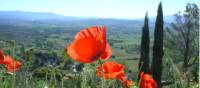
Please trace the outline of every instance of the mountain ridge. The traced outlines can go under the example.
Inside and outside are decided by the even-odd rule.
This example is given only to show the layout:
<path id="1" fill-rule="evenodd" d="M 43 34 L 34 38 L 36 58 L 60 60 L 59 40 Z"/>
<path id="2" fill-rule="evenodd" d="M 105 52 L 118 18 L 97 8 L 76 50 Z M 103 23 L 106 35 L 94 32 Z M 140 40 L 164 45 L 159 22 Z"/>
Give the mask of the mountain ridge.
<path id="1" fill-rule="evenodd" d="M 144 18 L 127 19 L 123 19 L 119 18 L 121 19 L 115 18 L 107 18 L 91 17 L 84 17 L 68 16 L 62 15 L 50 12 L 37 12 L 21 11 L 0 11 L 0 16 L 4 15 L 11 16 L 15 15 L 17 16 L 21 16 L 19 15 L 26 17 L 32 17 L 30 16 L 34 17 L 31 19 L 36 18 L 36 20 L 39 19 L 56 19 L 54 18 L 59 19 L 67 18 L 80 19 L 84 19 L 82 20 L 89 19 L 104 19 L 119 20 L 130 20 L 143 21 Z M 165 19 L 170 19 L 170 21 L 173 17 L 173 15 L 168 15 L 163 17 L 167 18 Z M 154 21 L 156 17 L 149 17 L 150 20 Z"/>
<path id="2" fill-rule="evenodd" d="M 0 23 L 3 24 L 8 24 L 25 23 L 30 23 L 47 24 L 65 25 L 74 25 L 78 24 L 85 25 L 102 25 L 117 26 L 121 26 L 142 27 L 143 25 L 143 18 L 134 19 L 120 19 L 108 18 L 104 18 L 86 17 L 88 18 L 80 17 L 66 16 L 53 13 L 47 12 L 35 12 L 17 11 L 0 11 Z M 150 27 L 153 27 L 155 22 L 155 17 L 149 17 L 149 23 Z"/>

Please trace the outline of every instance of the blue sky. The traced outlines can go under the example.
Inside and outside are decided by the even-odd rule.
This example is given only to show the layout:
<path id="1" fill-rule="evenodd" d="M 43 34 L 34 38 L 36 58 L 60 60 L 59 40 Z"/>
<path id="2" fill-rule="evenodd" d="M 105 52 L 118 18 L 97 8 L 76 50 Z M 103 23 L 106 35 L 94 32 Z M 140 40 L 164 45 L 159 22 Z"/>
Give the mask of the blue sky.
<path id="1" fill-rule="evenodd" d="M 17 10 L 22 11 L 41 12 L 51 12 L 59 14 L 68 16 L 83 17 L 94 17 L 109 18 L 128 19 L 143 18 L 147 10 L 148 12 L 150 17 L 152 17 L 156 15 L 158 5 L 161 0 L 0 0 L 0 10 Z M 185 8 L 186 3 L 191 2 L 195 3 L 199 5 L 199 0 L 162 0 L 163 7 L 164 15 L 171 15 L 178 12 L 179 11 L 183 12 Z"/>

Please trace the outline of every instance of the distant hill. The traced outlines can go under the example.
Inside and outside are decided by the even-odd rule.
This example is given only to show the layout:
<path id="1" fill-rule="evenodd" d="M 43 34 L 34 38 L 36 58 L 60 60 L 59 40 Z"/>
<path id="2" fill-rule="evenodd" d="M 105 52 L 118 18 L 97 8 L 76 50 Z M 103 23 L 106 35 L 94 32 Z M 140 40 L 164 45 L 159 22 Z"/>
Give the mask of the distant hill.
<path id="1" fill-rule="evenodd" d="M 38 20 L 43 20 L 58 19 L 64 19 L 62 18 L 74 19 L 74 17 L 67 17 L 62 15 L 58 15 L 53 13 L 41 12 L 31 12 L 17 11 L 0 11 L 0 19 L 7 19 L 14 20 L 12 19 L 17 20 L 31 21 Z"/>
<path id="2" fill-rule="evenodd" d="M 174 15 L 166 15 L 168 16 L 164 16 L 164 19 L 165 23 L 170 23 L 174 21 Z M 154 22 L 156 21 L 156 17 L 149 17 L 149 21 Z M 134 19 L 137 20 L 143 20 L 145 18 L 137 18 L 139 19 Z"/>
<path id="3" fill-rule="evenodd" d="M 77 25 L 75 24 L 82 25 L 103 25 L 116 26 L 120 26 L 137 27 L 142 27 L 143 25 L 143 18 L 132 20 L 117 19 L 95 18 L 85 18 L 75 17 L 60 15 L 52 13 L 42 12 L 33 12 L 15 11 L 0 11 L 0 24 L 8 24 L 25 23 L 31 23 L 48 24 L 65 25 Z M 150 17 L 150 24 L 149 22 L 150 27 L 154 27 L 155 17 Z M 171 22 L 172 20 L 172 16 L 168 16 L 164 17 L 166 22 Z"/>
<path id="4" fill-rule="evenodd" d="M 164 16 L 164 20 L 166 23 L 170 23 L 174 21 L 174 15 L 166 15 L 168 16 Z M 157 17 L 150 17 L 149 19 L 155 22 L 156 18 Z"/>

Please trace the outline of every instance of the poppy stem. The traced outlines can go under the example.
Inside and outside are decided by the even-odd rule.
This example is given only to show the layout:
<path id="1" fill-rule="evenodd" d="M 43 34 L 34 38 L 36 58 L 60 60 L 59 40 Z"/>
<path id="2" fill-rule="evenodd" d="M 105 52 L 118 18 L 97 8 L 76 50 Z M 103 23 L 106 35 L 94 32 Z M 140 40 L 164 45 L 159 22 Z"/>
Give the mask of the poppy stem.
<path id="1" fill-rule="evenodd" d="M 13 66 L 14 66 L 12 70 L 13 70 L 12 81 L 13 79 L 12 84 L 12 88 L 15 88 L 15 66 L 14 62 L 12 62 Z M 11 46 L 13 47 L 12 52 L 12 56 L 14 61 L 15 55 L 15 41 L 13 41 L 15 40 L 11 41 Z"/>
<path id="2" fill-rule="evenodd" d="M 134 82 L 138 82 L 135 84 L 138 85 L 138 83 L 140 80 L 140 75 L 143 64 L 143 63 L 142 61 L 141 66 L 139 69 L 138 73 L 136 77 L 136 81 Z"/>
<path id="3" fill-rule="evenodd" d="M 108 88 L 110 88 L 112 80 L 109 80 L 108 83 Z"/>
<path id="4" fill-rule="evenodd" d="M 103 63 L 99 58 L 99 63 L 101 67 L 102 71 L 101 69 L 102 76 L 101 81 L 101 88 L 104 88 L 104 70 L 102 65 Z"/>
<path id="5" fill-rule="evenodd" d="M 61 81 L 61 88 L 64 88 L 64 78 L 62 76 Z"/>

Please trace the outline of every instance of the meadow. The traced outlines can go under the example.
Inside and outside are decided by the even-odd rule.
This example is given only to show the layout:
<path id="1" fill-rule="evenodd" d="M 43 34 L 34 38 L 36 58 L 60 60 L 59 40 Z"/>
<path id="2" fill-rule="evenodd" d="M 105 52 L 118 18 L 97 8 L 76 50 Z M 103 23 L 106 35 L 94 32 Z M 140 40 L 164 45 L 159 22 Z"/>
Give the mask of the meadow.
<path id="1" fill-rule="evenodd" d="M 9 83 L 15 80 L 14 84 L 15 88 L 22 88 L 33 87 L 40 88 L 45 86 L 49 86 L 57 88 L 62 85 L 66 88 L 74 86 L 79 86 L 69 80 L 75 80 L 74 75 L 75 74 L 79 75 L 83 73 L 82 69 L 88 66 L 86 66 L 76 62 L 69 58 L 65 53 L 65 47 L 73 40 L 73 36 L 80 30 L 93 25 L 88 25 L 80 26 L 83 24 L 79 24 L 76 26 L 67 26 L 50 24 L 28 23 L 16 23 L 14 24 L 1 24 L 0 26 L 1 30 L 0 35 L 0 46 L 4 53 L 8 55 L 14 55 L 14 60 L 19 60 L 23 62 L 22 67 L 19 72 L 18 72 L 13 76 L 8 74 L 1 79 L 7 79 L 2 82 L 1 87 L 8 88 L 13 87 Z M 138 71 L 137 67 L 139 55 L 140 33 L 141 29 L 132 27 L 119 27 L 121 28 L 116 27 L 108 26 L 107 29 L 107 33 L 108 41 L 111 45 L 113 54 L 109 60 L 114 60 L 124 64 L 127 68 L 127 71 L 131 74 L 136 75 Z M 73 67 L 74 63 L 76 67 L 81 66 L 79 72 L 73 72 Z M 58 80 L 53 76 L 60 75 Z M 73 78 L 69 79 L 63 79 L 68 77 L 68 76 Z M 1 74 L 6 74 L 3 70 Z M 55 72 L 51 69 L 55 69 L 56 73 Z M 44 74 L 49 72 L 49 75 Z M 55 55 L 49 55 L 53 53 Z M 122 30 L 122 28 L 127 28 Z M 52 81 L 54 84 L 53 86 Z"/>

